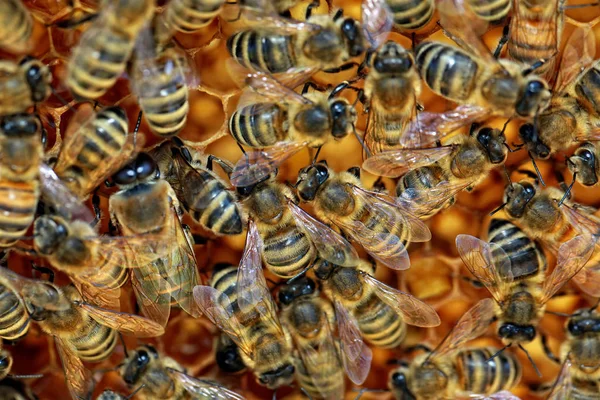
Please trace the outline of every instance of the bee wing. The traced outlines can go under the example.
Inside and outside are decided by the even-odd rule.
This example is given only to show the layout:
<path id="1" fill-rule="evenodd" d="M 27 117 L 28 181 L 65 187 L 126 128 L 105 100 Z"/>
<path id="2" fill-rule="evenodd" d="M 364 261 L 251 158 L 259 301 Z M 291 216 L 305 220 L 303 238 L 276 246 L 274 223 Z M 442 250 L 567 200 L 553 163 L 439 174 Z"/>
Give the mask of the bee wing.
<path id="1" fill-rule="evenodd" d="M 471 185 L 473 181 L 467 180 L 459 180 L 452 183 L 444 180 L 434 187 L 426 190 L 417 191 L 413 188 L 406 188 L 396 200 L 396 204 L 398 204 L 423 221 L 424 216 L 429 216 L 433 210 L 440 208 L 460 192 Z"/>
<path id="2" fill-rule="evenodd" d="M 199 192 L 209 184 L 212 178 L 208 178 L 205 174 L 200 173 L 197 169 L 186 160 L 181 153 L 177 151 L 173 157 L 173 168 L 179 182 L 189 188 L 193 188 Z M 198 192 L 193 193 L 183 190 L 172 189 L 178 191 L 178 198 L 185 199 L 186 205 L 189 208 L 194 211 L 207 209 L 212 199 L 210 196 L 194 196 Z"/>
<path id="3" fill-rule="evenodd" d="M 101 324 L 124 333 L 134 335 L 137 337 L 156 337 L 164 334 L 164 328 L 158 323 L 146 318 L 136 315 L 114 311 L 94 306 L 80 301 L 77 305 L 84 310 L 95 320 Z"/>
<path id="4" fill-rule="evenodd" d="M 487 298 L 481 300 L 470 309 L 463 315 L 444 339 L 434 350 L 428 358 L 433 359 L 455 351 L 459 349 L 466 343 L 484 334 L 487 330 L 495 317 L 496 307 L 494 300 Z"/>
<path id="5" fill-rule="evenodd" d="M 583 234 L 597 235 L 600 234 L 600 219 L 596 216 L 588 212 L 586 208 L 578 207 L 563 203 L 560 208 L 563 214 L 572 226 L 578 233 Z"/>
<path id="6" fill-rule="evenodd" d="M 40 163 L 40 178 L 42 194 L 46 201 L 57 208 L 57 212 L 68 219 L 79 219 L 91 223 L 94 219 L 89 209 L 82 203 L 78 197 L 69 190 L 56 174 L 53 169 L 44 163 Z"/>
<path id="7" fill-rule="evenodd" d="M 593 65 L 595 57 L 596 48 L 595 34 L 588 25 L 583 27 L 577 27 L 570 36 L 564 48 L 560 65 L 553 91 L 556 93 L 560 93 L 566 90 L 569 85 L 579 76 Z"/>
<path id="8" fill-rule="evenodd" d="M 232 306 L 227 295 L 209 286 L 198 285 L 193 290 L 195 300 L 199 308 L 208 319 L 222 331 L 228 335 L 229 337 L 238 347 L 242 351 L 251 359 L 253 354 L 251 343 L 249 343 L 244 334 L 244 329 L 236 317 Z"/>
<path id="9" fill-rule="evenodd" d="M 375 48 L 379 47 L 387 38 L 393 23 L 392 13 L 386 1 L 384 0 L 364 0 L 362 3 L 362 23 L 364 32 L 372 47 Z"/>
<path id="10" fill-rule="evenodd" d="M 313 104 L 312 101 L 291 89 L 283 83 L 279 81 L 272 75 L 260 72 L 256 72 L 247 77 L 245 83 L 248 88 L 252 90 L 263 98 L 263 100 L 288 103 L 292 102 L 308 105 Z"/>
<path id="11" fill-rule="evenodd" d="M 338 300 L 334 299 L 334 303 L 338 328 L 338 335 L 341 341 L 341 348 L 343 365 L 347 375 L 351 381 L 357 385 L 361 385 L 365 381 L 370 369 L 372 358 L 372 351 L 363 341 L 361 332 L 355 319 L 348 311 Z"/>
<path id="12" fill-rule="evenodd" d="M 600 297 L 600 266 L 597 264 L 593 265 L 595 266 L 582 268 L 573 278 L 573 280 L 578 287 L 585 293 L 593 297 Z M 592 256 L 594 259 L 595 257 L 593 254 Z"/>
<path id="13" fill-rule="evenodd" d="M 491 110 L 475 105 L 461 105 L 451 110 L 443 113 L 425 112 L 418 113 L 417 117 L 408 125 L 404 132 L 400 141 L 400 145 L 405 148 L 418 148 L 431 147 L 439 140 L 449 133 L 477 121 L 483 120 L 491 115 Z"/>
<path id="14" fill-rule="evenodd" d="M 100 307 L 112 310 L 120 310 L 120 296 L 121 292 L 120 288 L 111 288 L 104 286 L 97 286 L 88 280 L 82 279 L 75 276 L 70 276 L 72 283 L 74 284 L 84 300 Z"/>
<path id="15" fill-rule="evenodd" d="M 359 257 L 353 246 L 345 239 L 329 227 L 315 219 L 297 205 L 290 199 L 288 199 L 288 206 L 296 223 L 307 235 L 316 248 L 320 257 L 334 264 L 347 267 L 355 266 L 359 261 Z"/>
<path id="16" fill-rule="evenodd" d="M 7 267 L 1 265 L 0 270 L 0 281 L 3 285 L 11 287 L 15 292 L 21 292 L 24 286 L 33 283 L 35 284 L 36 281 L 32 279 L 26 278 L 14 272 Z"/>
<path id="17" fill-rule="evenodd" d="M 488 400 L 520 400 L 520 398 L 512 394 L 511 392 L 507 391 L 502 391 L 486 396 L 480 396 L 474 397 L 475 399 Z"/>
<path id="18" fill-rule="evenodd" d="M 493 243 L 488 243 L 473 236 L 461 234 L 456 237 L 456 245 L 458 252 L 466 267 L 488 290 L 497 302 L 502 302 L 506 295 L 507 283 L 512 282 L 514 278 L 512 273 L 510 260 L 502 248 Z M 496 263 L 493 261 L 496 256 Z"/>
<path id="19" fill-rule="evenodd" d="M 306 146 L 306 142 L 280 142 L 275 145 L 266 149 L 247 152 L 239 159 L 234 168 L 230 178 L 231 184 L 236 187 L 243 187 L 252 185 L 263 180 L 278 168 L 283 162 Z"/>
<path id="20" fill-rule="evenodd" d="M 143 315 L 165 327 L 169 319 L 171 304 L 170 286 L 161 276 L 157 268 L 153 264 L 149 264 L 144 267 L 132 270 L 131 281 L 138 305 Z"/>
<path id="21" fill-rule="evenodd" d="M 226 68 L 230 76 L 239 88 L 244 90 L 238 104 L 238 108 L 240 108 L 240 104 L 250 105 L 247 100 L 243 100 L 246 96 L 250 97 L 249 93 L 254 93 L 254 103 L 258 97 L 254 91 L 247 87 L 247 78 L 257 74 L 257 72 L 248 69 L 242 66 L 233 59 L 226 59 Z M 273 78 L 288 88 L 295 88 L 309 80 L 311 76 L 319 70 L 318 66 L 312 66 L 310 67 L 294 67 L 289 69 L 282 73 L 278 73 L 270 74 Z M 257 64 L 256 69 L 262 69 Z"/>
<path id="22" fill-rule="evenodd" d="M 244 400 L 244 397 L 220 385 L 216 382 L 208 380 L 195 378 L 172 368 L 167 368 L 169 375 L 174 379 L 181 383 L 187 392 L 193 395 L 199 396 L 199 398 L 209 398 L 215 400 Z"/>
<path id="23" fill-rule="evenodd" d="M 573 384 L 572 379 L 571 369 L 572 365 L 571 361 L 567 358 L 563 364 L 549 395 L 548 394 L 547 400 L 559 400 L 568 399 L 571 397 L 572 385 Z"/>
<path id="24" fill-rule="evenodd" d="M 395 289 L 382 283 L 369 274 L 362 274 L 365 283 L 370 286 L 381 300 L 401 315 L 404 321 L 408 324 L 421 327 L 435 327 L 440 325 L 441 321 L 437 313 L 432 307 L 413 296 L 408 293 Z"/>
<path id="25" fill-rule="evenodd" d="M 589 235 L 578 235 L 561 245 L 558 251 L 556 266 L 549 277 L 544 280 L 543 287 L 543 296 L 541 300 L 541 304 L 545 304 L 556 292 L 583 268 L 591 256 L 597 242 L 597 238 Z"/>
<path id="26" fill-rule="evenodd" d="M 66 162 L 66 159 L 63 154 L 68 151 L 80 150 L 84 141 L 78 131 L 85 125 L 92 122 L 96 118 L 96 113 L 92 105 L 88 103 L 83 103 L 76 111 L 70 119 L 65 132 L 62 136 L 63 141 L 56 164 L 54 166 L 54 171 L 62 171 L 69 166 Z"/>
<path id="27" fill-rule="evenodd" d="M 450 155 L 455 150 L 455 146 L 441 146 L 442 147 L 408 149 L 408 148 L 386 151 L 373 155 L 363 162 L 362 168 L 371 173 L 380 176 L 396 178 L 405 174 L 411 170 L 432 164 L 445 157 Z"/>
<path id="28" fill-rule="evenodd" d="M 321 26 L 303 21 L 298 21 L 282 17 L 277 13 L 270 1 L 264 0 L 252 0 L 253 6 L 243 8 L 243 15 L 249 26 L 256 30 L 265 30 L 272 31 L 277 34 L 294 35 L 304 32 L 315 32 L 321 29 Z"/>
<path id="29" fill-rule="evenodd" d="M 92 377 L 90 372 L 83 364 L 83 363 L 76 353 L 72 345 L 66 341 L 54 335 L 57 350 L 62 363 L 65 376 L 65 380 L 70 393 L 73 399 L 77 400 L 82 399 L 87 399 L 91 394 L 91 389 L 90 384 Z"/>

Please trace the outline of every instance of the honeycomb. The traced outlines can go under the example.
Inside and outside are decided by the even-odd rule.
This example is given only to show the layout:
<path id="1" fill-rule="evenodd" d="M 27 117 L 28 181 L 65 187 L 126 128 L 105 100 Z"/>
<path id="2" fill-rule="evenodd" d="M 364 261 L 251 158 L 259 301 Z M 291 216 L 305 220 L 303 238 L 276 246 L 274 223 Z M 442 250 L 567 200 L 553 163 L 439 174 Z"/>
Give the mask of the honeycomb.
<path id="1" fill-rule="evenodd" d="M 461 277 L 470 275 L 455 251 L 454 240 L 458 233 L 484 237 L 489 219 L 488 213 L 500 203 L 505 182 L 502 171 L 495 171 L 473 191 L 461 193 L 456 205 L 428 221 L 433 237 L 431 242 L 410 248 L 412 264 L 410 269 L 401 273 L 378 267 L 377 278 L 412 294 L 434 306 L 443 322 L 438 328 L 426 330 L 411 327 L 404 345 L 408 346 L 427 341 L 435 345 L 465 312 L 480 299 L 489 297 L 487 290 L 476 288 Z M 190 93 L 190 110 L 187 124 L 179 135 L 191 145 L 233 162 L 239 159 L 241 152 L 227 131 L 226 120 L 235 108 L 240 91 L 227 69 L 226 38 L 236 29 L 235 24 L 219 18 L 195 34 L 177 34 L 175 40 L 188 56 L 196 82 Z M 58 21 L 96 11 L 99 3 L 91 0 L 22 0 L 35 17 L 33 54 L 51 67 L 55 92 L 68 101 L 68 106 L 54 94 L 37 109 L 49 134 L 48 155 L 56 154 L 61 142 L 61 135 L 78 105 L 71 97 L 63 82 L 66 64 L 71 51 L 86 26 L 65 30 L 52 25 Z M 274 393 L 257 384 L 251 373 L 229 376 L 219 371 L 214 362 L 213 342 L 218 330 L 205 318 L 195 319 L 173 309 L 166 333 L 163 337 L 150 340 L 162 353 L 170 356 L 187 368 L 190 375 L 214 378 L 250 399 L 270 399 Z M 44 374 L 41 378 L 27 381 L 39 399 L 67 399 L 68 395 L 59 358 L 51 338 L 44 335 L 34 323 L 25 339 L 7 348 L 15 358 L 13 374 Z M 232 237 L 214 238 L 189 221 L 195 233 L 207 236 L 209 240 L 195 248 L 203 275 L 210 275 L 210 266 L 220 262 L 237 264 L 244 246 L 245 234 Z M 516 353 L 524 368 L 523 380 L 512 392 L 523 399 L 537 399 L 530 386 L 554 381 L 560 367 L 548 361 L 538 338 L 526 347 L 540 369 L 543 378 L 538 377 L 522 352 Z M 112 356 L 103 363 L 87 365 L 94 373 L 95 385 L 94 398 L 107 386 L 125 394 L 130 391 L 114 369 L 123 359 L 126 349 L 119 344 Z M 361 147 L 354 137 L 348 136 L 335 146 L 325 146 L 320 154 L 334 170 L 340 171 L 362 163 Z M 374 355 L 370 375 L 362 387 L 385 390 L 388 372 L 393 368 L 387 361 L 404 356 L 402 352 L 373 349 Z M 98 101 L 102 105 L 119 104 L 127 110 L 131 122 L 139 111 L 135 97 L 130 93 L 127 78 L 122 76 L 115 86 Z M 550 311 L 569 313 L 595 300 L 581 294 L 570 282 L 547 306 Z M 550 346 L 556 354 L 564 336 L 564 317 L 546 314 L 541 323 L 542 330 L 548 334 Z M 326 13 L 333 8 L 343 8 L 346 15 L 360 19 L 360 0 L 321 0 L 314 13 Z M 301 152 L 286 162 L 280 170 L 280 179 L 294 181 L 298 170 L 312 161 L 309 152 Z M 600 189 L 583 188 L 577 183 L 574 188 L 575 201 L 595 207 L 600 206 Z M 438 111 L 451 106 L 424 88 L 419 102 L 428 110 Z M 599 7 L 566 10 L 566 15 L 576 21 L 589 22 L 600 15 Z M 510 154 L 506 165 L 509 171 L 532 168 L 525 152 L 517 152 Z M 353 76 L 354 70 L 336 74 L 319 73 L 313 79 L 322 84 L 336 84 Z M 563 161 L 561 156 L 551 162 L 537 162 L 547 185 L 557 185 L 552 169 Z M 11 254 L 11 268 L 26 276 L 32 276 L 28 261 Z M 303 399 L 298 388 L 281 388 L 277 393 L 277 399 Z M 499 26 L 489 30 L 484 39 L 490 48 L 494 48 L 503 27 Z M 132 294 L 124 289 L 122 296 L 123 311 L 133 312 Z M 158 142 L 144 121 L 139 132 L 146 134 L 146 144 L 150 146 Z M 507 143 L 518 142 L 516 123 L 511 122 L 507 129 Z M 291 10 L 292 16 L 301 19 L 309 1 L 303 1 Z M 363 393 L 362 399 L 391 398 L 388 392 Z M 390 37 L 410 49 L 411 39 L 393 32 Z M 365 128 L 365 114 L 357 103 L 359 132 Z M 127 349 L 134 349 L 141 340 L 125 336 Z M 347 399 L 355 398 L 357 389 L 347 382 Z M 494 337 L 484 337 L 478 343 L 501 345 Z M 362 180 L 368 188 L 376 178 L 365 173 Z M 573 30 L 573 25 L 566 24 L 561 45 Z M 430 36 L 437 40 L 448 41 L 439 30 Z M 20 55 L 1 53 L 0 58 L 18 59 Z M 502 128 L 504 120 L 492 120 L 489 125 Z M 69 279 L 58 274 L 57 283 L 67 283 Z M 107 197 L 102 197 L 102 205 L 106 211 Z M 587 0 L 575 0 L 569 4 L 585 3 Z M 600 29 L 595 28 L 596 36 L 600 35 Z M 392 189 L 392 181 L 385 181 Z"/>

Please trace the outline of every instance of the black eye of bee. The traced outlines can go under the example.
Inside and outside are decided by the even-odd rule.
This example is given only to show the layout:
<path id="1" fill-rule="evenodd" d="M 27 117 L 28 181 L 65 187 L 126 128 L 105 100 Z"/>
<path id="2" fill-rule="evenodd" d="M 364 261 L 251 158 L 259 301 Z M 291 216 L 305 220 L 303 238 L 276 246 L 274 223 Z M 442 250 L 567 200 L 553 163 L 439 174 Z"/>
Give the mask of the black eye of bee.
<path id="1" fill-rule="evenodd" d="M 128 164 L 116 173 L 113 177 L 113 181 L 118 185 L 125 185 L 130 184 L 135 182 L 136 178 L 136 172 L 133 164 Z"/>
<path id="2" fill-rule="evenodd" d="M 157 166 L 155 162 L 149 154 L 145 153 L 140 153 L 137 158 L 135 168 L 135 172 L 138 178 L 139 179 L 143 179 L 147 178 L 151 176 L 157 172 Z"/>
<path id="3" fill-rule="evenodd" d="M 404 374 L 399 372 L 394 372 L 396 373 L 393 373 L 391 378 L 392 384 L 395 388 L 406 388 L 407 386 L 407 382 L 406 378 Z"/>
<path id="4" fill-rule="evenodd" d="M 136 357 L 136 362 L 137 366 L 142 367 L 146 365 L 150 362 L 150 358 L 148 353 L 144 350 L 140 350 L 142 351 L 139 351 Z"/>
<path id="5" fill-rule="evenodd" d="M 5 369 L 10 365 L 10 363 L 8 357 L 4 356 L 0 356 L 0 368 Z"/>
<path id="6" fill-rule="evenodd" d="M 486 127 L 481 129 L 480 129 L 477 135 L 477 139 L 483 146 L 487 148 L 491 139 L 492 128 Z"/>
<path id="7" fill-rule="evenodd" d="M 595 159 L 593 152 L 587 149 L 585 149 L 583 150 L 577 154 L 580 158 L 588 164 L 594 165 L 594 157 Z"/>
<path id="8" fill-rule="evenodd" d="M 341 28 L 346 37 L 350 40 L 355 40 L 358 35 L 355 23 L 355 21 L 350 18 L 349 18 L 343 21 Z"/>
<path id="9" fill-rule="evenodd" d="M 535 195 L 536 191 L 535 187 L 530 183 L 526 182 L 522 183 L 524 197 L 528 200 L 531 199 Z"/>
<path id="10" fill-rule="evenodd" d="M 526 89 L 526 93 L 529 94 L 537 94 L 544 90 L 545 87 L 543 83 L 537 80 L 536 80 L 529 82 Z"/>
<path id="11" fill-rule="evenodd" d="M 567 327 L 568 331 L 574 336 L 578 336 L 584 333 L 584 330 L 580 324 L 572 320 L 570 320 Z"/>

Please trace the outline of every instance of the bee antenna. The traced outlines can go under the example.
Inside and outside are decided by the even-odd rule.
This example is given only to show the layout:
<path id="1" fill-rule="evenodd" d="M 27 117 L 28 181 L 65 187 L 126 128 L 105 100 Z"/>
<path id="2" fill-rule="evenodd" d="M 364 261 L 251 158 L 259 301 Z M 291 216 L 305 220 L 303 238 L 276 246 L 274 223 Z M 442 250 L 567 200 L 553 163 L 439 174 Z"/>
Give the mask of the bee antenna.
<path id="1" fill-rule="evenodd" d="M 600 299 L 599 297 L 595 304 L 591 307 L 589 309 L 590 312 L 593 312 L 600 304 Z"/>
<path id="2" fill-rule="evenodd" d="M 366 393 L 382 393 L 389 392 L 389 390 L 385 389 L 377 389 L 365 388 L 357 389 L 359 388 L 355 388 L 351 391 L 359 392 L 358 393 L 354 400 L 359 400 L 365 392 Z"/>
<path id="3" fill-rule="evenodd" d="M 16 379 L 36 379 L 41 378 L 45 375 L 41 374 L 33 374 L 17 375 L 9 374 L 7 375 L 9 378 Z"/>
<path id="4" fill-rule="evenodd" d="M 580 4 L 568 5 L 561 7 L 561 11 L 565 10 L 582 8 L 598 6 L 600 3 L 596 2 L 592 2 L 594 3 L 586 3 Z"/>
<path id="5" fill-rule="evenodd" d="M 526 355 L 533 367 L 538 377 L 542 377 L 542 375 L 538 368 L 533 359 L 527 350 L 520 344 L 518 346 Z"/>
<path id="6" fill-rule="evenodd" d="M 502 134 L 504 134 L 507 127 L 510 122 L 511 122 L 512 118 L 511 118 L 507 119 L 507 120 L 503 126 L 502 131 L 501 129 Z"/>
<path id="7" fill-rule="evenodd" d="M 512 346 L 512 343 L 510 343 L 506 345 L 499 350 L 486 360 L 486 363 L 492 360 L 498 356 L 508 348 Z"/>
<path id="8" fill-rule="evenodd" d="M 538 178 L 542 186 L 546 186 L 540 171 L 531 152 L 528 153 L 531 160 L 533 166 L 536 172 Z"/>
<path id="9" fill-rule="evenodd" d="M 125 358 L 129 358 L 129 353 L 128 355 L 127 347 L 122 334 L 120 333 L 122 332 L 118 332 L 119 338 L 123 346 Z"/>
<path id="10" fill-rule="evenodd" d="M 51 91 L 64 106 L 68 107 L 71 111 L 75 112 L 75 111 L 69 103 L 60 95 L 58 93 L 55 88 L 51 85 L 47 85 L 49 86 Z"/>
<path id="11" fill-rule="evenodd" d="M 372 154 L 364 142 L 364 141 L 357 132 L 354 124 L 352 124 L 353 133 L 359 143 L 365 152 L 367 156 L 367 158 L 371 157 Z"/>
<path id="12" fill-rule="evenodd" d="M 545 311 L 545 313 L 561 317 L 571 317 L 577 315 L 574 313 L 575 314 L 564 313 L 552 311 Z"/>
<path id="13" fill-rule="evenodd" d="M 302 387 L 300 387 L 300 390 L 308 399 L 313 400 L 311 395 Z"/>
<path id="14" fill-rule="evenodd" d="M 126 397 L 126 399 L 130 399 L 143 389 L 146 385 L 147 384 L 142 384 L 134 391 Z"/>
<path id="15" fill-rule="evenodd" d="M 558 206 L 561 206 L 565 200 L 571 197 L 571 195 L 572 189 L 576 181 L 577 172 L 575 171 L 573 174 L 572 181 L 570 185 L 568 187 L 560 201 L 559 200 Z"/>
<path id="16" fill-rule="evenodd" d="M 318 147 L 316 153 L 313 158 L 312 163 L 313 166 L 317 161 L 321 150 L 322 149 L 322 145 Z"/>
<path id="17" fill-rule="evenodd" d="M 492 216 L 503 209 L 508 203 L 507 201 L 499 206 L 491 212 L 490 212 L 489 216 Z"/>

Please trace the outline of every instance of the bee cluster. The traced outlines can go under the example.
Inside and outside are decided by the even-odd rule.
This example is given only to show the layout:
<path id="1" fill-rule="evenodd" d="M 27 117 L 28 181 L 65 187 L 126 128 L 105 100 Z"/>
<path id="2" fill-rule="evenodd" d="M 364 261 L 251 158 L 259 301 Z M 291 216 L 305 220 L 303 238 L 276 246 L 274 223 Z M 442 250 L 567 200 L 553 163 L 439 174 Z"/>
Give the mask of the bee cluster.
<path id="1" fill-rule="evenodd" d="M 598 5 L 557 0 L 528 1 L 510 0 L 174 0 L 156 3 L 151 0 L 0 0 L 0 363 L 0 399 L 253 399 L 257 398 L 534 399 L 600 399 L 600 263 L 597 189 L 600 172 L 600 64 L 595 61 Z"/>

